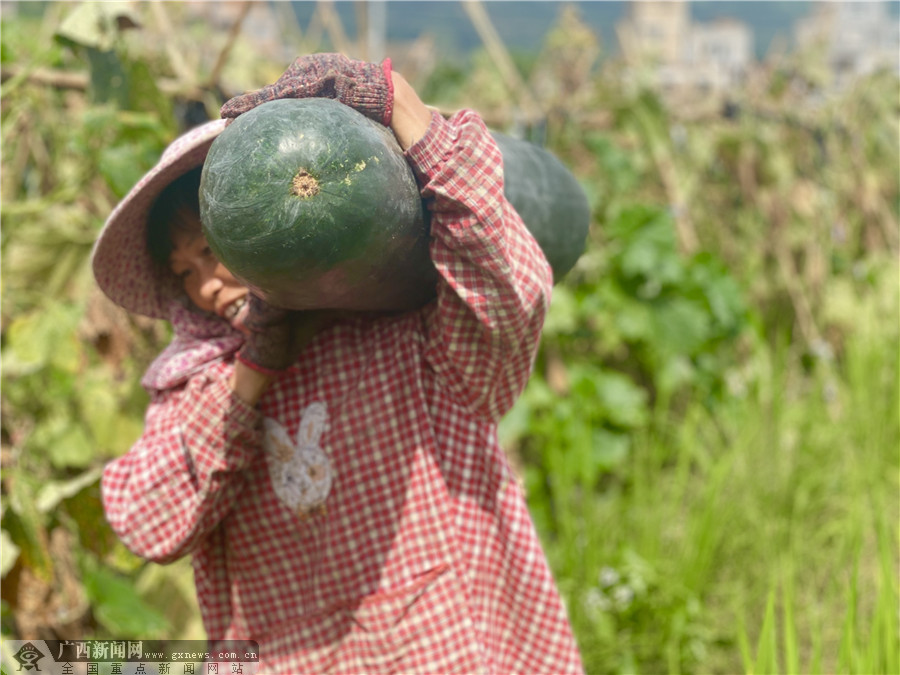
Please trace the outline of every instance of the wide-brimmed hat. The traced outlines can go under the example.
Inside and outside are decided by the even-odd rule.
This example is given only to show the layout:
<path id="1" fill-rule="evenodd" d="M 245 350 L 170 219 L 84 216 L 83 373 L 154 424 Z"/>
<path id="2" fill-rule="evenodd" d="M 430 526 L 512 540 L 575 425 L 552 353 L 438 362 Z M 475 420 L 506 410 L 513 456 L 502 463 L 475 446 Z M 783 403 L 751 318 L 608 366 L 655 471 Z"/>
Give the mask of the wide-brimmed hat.
<path id="1" fill-rule="evenodd" d="M 148 250 L 146 230 L 149 213 L 156 199 L 169 184 L 192 169 L 202 165 L 213 141 L 226 126 L 228 120 L 218 119 L 198 126 L 179 137 L 168 146 L 155 167 L 145 174 L 113 210 L 98 237 L 92 253 L 92 265 L 95 278 L 102 291 L 117 304 L 131 312 L 155 318 L 168 318 L 168 304 L 176 290 L 169 275 L 161 274 L 159 267 L 152 259 Z"/>

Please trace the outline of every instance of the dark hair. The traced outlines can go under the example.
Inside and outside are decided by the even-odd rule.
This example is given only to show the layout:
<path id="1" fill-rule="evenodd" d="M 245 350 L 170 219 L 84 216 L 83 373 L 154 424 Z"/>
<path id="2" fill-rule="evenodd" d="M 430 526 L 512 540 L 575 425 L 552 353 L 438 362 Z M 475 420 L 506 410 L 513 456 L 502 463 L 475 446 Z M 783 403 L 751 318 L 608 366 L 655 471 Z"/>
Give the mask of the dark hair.
<path id="1" fill-rule="evenodd" d="M 157 198 L 150 210 L 147 228 L 147 245 L 151 258 L 161 266 L 168 267 L 173 248 L 172 235 L 177 232 L 199 233 L 199 189 L 202 166 L 187 172 L 168 185 Z M 197 215 L 195 220 L 185 219 L 182 215 L 185 209 Z"/>

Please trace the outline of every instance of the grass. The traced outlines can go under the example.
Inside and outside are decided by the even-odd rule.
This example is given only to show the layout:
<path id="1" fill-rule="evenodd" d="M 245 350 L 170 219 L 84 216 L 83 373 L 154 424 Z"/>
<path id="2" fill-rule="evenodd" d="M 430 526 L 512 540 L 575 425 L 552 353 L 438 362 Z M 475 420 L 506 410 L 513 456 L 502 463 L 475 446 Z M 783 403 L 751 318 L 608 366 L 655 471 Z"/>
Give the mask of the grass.
<path id="1" fill-rule="evenodd" d="M 900 640 L 898 636 L 898 452 L 900 435 L 896 325 L 884 325 L 896 317 L 864 311 L 838 358 L 801 369 L 789 349 L 759 350 L 765 356 L 753 364 L 747 387 L 716 408 L 715 419 L 700 404 L 689 410 L 679 422 L 636 440 L 624 478 L 589 498 L 575 490 L 556 537 L 545 537 L 548 553 L 567 603 L 589 673 L 886 673 L 900 673 Z"/>

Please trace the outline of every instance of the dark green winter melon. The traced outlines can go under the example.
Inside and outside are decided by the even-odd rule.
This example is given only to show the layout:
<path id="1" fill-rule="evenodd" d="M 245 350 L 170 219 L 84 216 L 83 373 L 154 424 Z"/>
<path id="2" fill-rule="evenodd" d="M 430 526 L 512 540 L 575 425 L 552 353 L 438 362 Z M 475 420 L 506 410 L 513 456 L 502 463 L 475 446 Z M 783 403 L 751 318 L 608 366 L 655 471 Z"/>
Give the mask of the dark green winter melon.
<path id="1" fill-rule="evenodd" d="M 428 252 L 428 228 L 416 182 L 391 130 L 328 98 L 274 100 L 237 117 L 212 143 L 202 171 L 200 194 L 201 219 L 208 244 L 221 262 L 240 280 L 274 305 L 296 309 L 335 308 L 358 310 L 389 310 L 419 306 L 434 294 L 435 273 Z"/>
<path id="2" fill-rule="evenodd" d="M 584 251 L 591 215 L 588 200 L 580 184 L 575 177 L 556 156 L 538 145 L 497 132 L 491 132 L 503 156 L 504 172 L 504 194 L 522 218 L 532 235 L 541 247 L 553 271 L 555 283 L 560 281 L 573 267 Z"/>
<path id="3" fill-rule="evenodd" d="M 326 98 L 275 100 L 237 117 L 212 144 L 203 167 L 200 191 L 201 218 L 208 243 L 218 258 L 240 280 L 272 304 L 295 309 L 403 310 L 420 306 L 434 296 L 436 276 L 428 251 L 428 225 L 416 181 L 391 131 L 343 105 Z M 533 144 L 493 132 L 504 159 L 505 194 L 544 251 L 557 281 L 570 270 L 584 249 L 590 217 L 587 200 L 576 179 L 552 154 Z"/>

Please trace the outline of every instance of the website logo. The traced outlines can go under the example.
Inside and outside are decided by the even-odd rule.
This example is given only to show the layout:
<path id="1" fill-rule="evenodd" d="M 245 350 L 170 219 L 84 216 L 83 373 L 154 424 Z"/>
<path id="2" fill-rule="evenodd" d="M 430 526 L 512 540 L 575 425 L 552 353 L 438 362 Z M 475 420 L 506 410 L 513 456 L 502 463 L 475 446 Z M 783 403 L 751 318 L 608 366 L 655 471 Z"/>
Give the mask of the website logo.
<path id="1" fill-rule="evenodd" d="M 19 671 L 23 670 L 28 671 L 41 671 L 38 665 L 38 661 L 46 656 L 43 652 L 36 647 L 31 642 L 27 642 L 12 656 L 19 664 Z"/>

